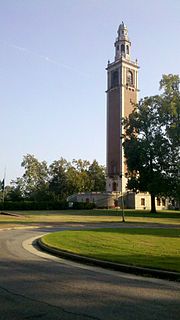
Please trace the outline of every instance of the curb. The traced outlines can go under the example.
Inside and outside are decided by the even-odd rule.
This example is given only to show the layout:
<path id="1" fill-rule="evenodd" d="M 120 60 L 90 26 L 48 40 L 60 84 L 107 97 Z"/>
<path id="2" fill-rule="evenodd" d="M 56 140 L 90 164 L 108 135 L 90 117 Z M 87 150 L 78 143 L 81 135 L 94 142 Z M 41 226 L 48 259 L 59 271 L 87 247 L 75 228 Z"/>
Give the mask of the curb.
<path id="1" fill-rule="evenodd" d="M 180 273 L 176 272 L 172 272 L 163 270 L 154 269 L 139 267 L 128 265 L 115 263 L 97 259 L 91 258 L 85 256 L 81 256 L 76 254 L 68 253 L 68 252 L 53 248 L 46 245 L 42 242 L 41 238 L 40 238 L 36 240 L 34 244 L 35 244 L 41 249 L 46 252 L 50 253 L 56 256 L 67 259 L 82 263 L 101 267 L 107 269 L 109 269 L 122 272 L 129 273 L 146 277 L 154 277 L 156 278 L 168 280 L 180 282 Z"/>

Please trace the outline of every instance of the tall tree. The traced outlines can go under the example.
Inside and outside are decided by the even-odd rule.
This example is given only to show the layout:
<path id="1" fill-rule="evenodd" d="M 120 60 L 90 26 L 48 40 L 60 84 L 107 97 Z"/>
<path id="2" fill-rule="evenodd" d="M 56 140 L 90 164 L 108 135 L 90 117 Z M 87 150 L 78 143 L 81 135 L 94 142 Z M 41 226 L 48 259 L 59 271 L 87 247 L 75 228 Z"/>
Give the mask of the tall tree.
<path id="1" fill-rule="evenodd" d="M 163 76 L 160 84 L 162 88 L 168 88 L 168 92 L 165 90 L 163 94 L 160 96 L 147 97 L 141 100 L 132 113 L 125 121 L 125 134 L 124 147 L 128 170 L 128 188 L 135 191 L 149 191 L 151 195 L 151 211 L 156 213 L 155 202 L 155 196 L 168 194 L 172 187 L 173 170 L 177 173 L 179 162 L 179 144 L 171 140 L 177 141 L 174 137 L 175 128 L 178 128 L 177 119 L 173 116 L 176 114 L 175 110 L 178 109 L 179 101 L 179 94 L 176 85 L 174 89 L 170 90 L 170 88 L 174 82 L 171 76 L 167 77 Z"/>
<path id="2" fill-rule="evenodd" d="M 24 195 L 26 197 L 33 200 L 37 200 L 40 198 L 44 197 L 48 189 L 48 170 L 47 163 L 44 161 L 40 162 L 36 159 L 34 155 L 28 154 L 24 156 L 21 165 L 24 169 L 25 170 L 21 180 L 19 180 L 21 184 L 21 189 L 23 189 Z"/>
<path id="3" fill-rule="evenodd" d="M 72 163 L 67 172 L 68 179 L 69 185 L 69 191 L 71 191 L 71 193 L 70 194 L 78 192 L 84 192 L 91 191 L 92 186 L 92 182 L 89 177 L 88 172 L 90 164 L 90 162 L 86 160 L 80 160 L 82 159 L 75 160 L 75 158 L 72 162 Z"/>
<path id="4" fill-rule="evenodd" d="M 105 167 L 101 165 L 100 166 L 96 160 L 95 159 L 89 167 L 88 173 L 91 181 L 92 186 L 91 191 L 97 191 L 101 192 L 105 191 L 106 182 L 105 171 Z"/>
<path id="5" fill-rule="evenodd" d="M 50 177 L 49 182 L 49 190 L 51 194 L 52 194 L 54 199 L 60 200 L 64 199 L 63 200 L 68 196 L 68 186 L 67 175 L 67 171 L 70 165 L 70 163 L 65 160 L 65 159 L 61 157 L 60 160 L 55 160 L 49 167 L 49 173 Z"/>
<path id="6" fill-rule="evenodd" d="M 174 196 L 180 203 L 180 92 L 179 88 L 180 84 L 180 79 L 179 75 L 174 75 L 171 74 L 167 75 L 163 75 L 162 79 L 160 82 L 160 89 L 163 89 L 163 93 L 161 97 L 162 101 L 160 108 L 159 107 L 161 125 L 164 125 L 164 130 L 166 133 L 169 143 L 169 166 L 168 170 L 166 174 L 168 178 L 171 183 L 171 195 Z"/>

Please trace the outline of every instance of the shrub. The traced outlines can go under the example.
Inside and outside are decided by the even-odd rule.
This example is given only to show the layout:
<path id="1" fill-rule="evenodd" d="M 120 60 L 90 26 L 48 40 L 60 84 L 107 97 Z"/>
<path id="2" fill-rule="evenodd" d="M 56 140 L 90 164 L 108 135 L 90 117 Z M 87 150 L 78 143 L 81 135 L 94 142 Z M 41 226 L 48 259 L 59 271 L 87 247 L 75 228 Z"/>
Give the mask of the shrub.
<path id="1" fill-rule="evenodd" d="M 68 207 L 68 203 L 65 201 L 37 201 L 39 202 L 31 201 L 5 201 L 4 204 L 1 201 L 0 204 L 0 210 L 41 210 L 58 210 L 67 209 Z"/>
<path id="2" fill-rule="evenodd" d="M 95 204 L 93 203 L 79 202 L 74 202 L 73 205 L 73 209 L 76 209 L 81 210 L 85 209 L 90 210 L 88 209 L 93 209 L 95 208 Z"/>

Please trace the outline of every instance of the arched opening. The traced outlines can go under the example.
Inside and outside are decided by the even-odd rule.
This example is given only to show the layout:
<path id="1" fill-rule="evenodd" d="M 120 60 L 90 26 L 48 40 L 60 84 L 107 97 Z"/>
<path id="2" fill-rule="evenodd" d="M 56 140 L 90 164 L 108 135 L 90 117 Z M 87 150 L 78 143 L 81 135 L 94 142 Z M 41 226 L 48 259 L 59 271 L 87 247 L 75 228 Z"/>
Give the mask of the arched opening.
<path id="1" fill-rule="evenodd" d="M 133 75 L 132 71 L 129 70 L 127 73 L 127 84 L 131 86 L 133 86 Z"/>
<path id="2" fill-rule="evenodd" d="M 112 187 L 113 187 L 113 192 L 116 192 L 117 190 L 117 184 L 114 180 Z"/>
<path id="3" fill-rule="evenodd" d="M 129 47 L 130 46 L 126 45 L 126 53 L 129 54 Z"/>
<path id="4" fill-rule="evenodd" d="M 125 45 L 123 43 L 121 46 L 121 53 L 125 53 Z"/>
<path id="5" fill-rule="evenodd" d="M 118 206 L 118 200 L 116 199 L 115 198 L 114 203 L 115 208 L 119 207 Z"/>
<path id="6" fill-rule="evenodd" d="M 113 72 L 112 70 L 111 77 L 111 88 L 117 87 L 119 84 L 119 75 L 118 70 L 114 70 Z"/>

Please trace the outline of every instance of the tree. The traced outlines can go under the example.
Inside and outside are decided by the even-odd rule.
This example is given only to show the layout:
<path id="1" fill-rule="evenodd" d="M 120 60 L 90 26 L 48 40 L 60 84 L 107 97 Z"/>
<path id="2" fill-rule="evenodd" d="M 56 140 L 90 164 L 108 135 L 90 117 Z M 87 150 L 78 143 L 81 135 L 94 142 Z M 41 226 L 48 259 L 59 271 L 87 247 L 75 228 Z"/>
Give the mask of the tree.
<path id="1" fill-rule="evenodd" d="M 15 180 L 11 181 L 11 185 L 9 186 L 7 186 L 7 191 L 6 196 L 7 200 L 14 201 L 18 201 L 23 200 L 23 196 L 25 191 L 23 185 L 24 185 L 23 182 L 22 178 L 18 178 Z"/>
<path id="2" fill-rule="evenodd" d="M 170 74 L 168 75 L 163 75 L 162 79 L 160 82 L 160 89 L 163 89 L 164 91 L 162 95 L 162 103 L 159 109 L 160 113 L 160 118 L 161 122 L 164 126 L 164 130 L 168 138 L 170 148 L 169 153 L 169 167 L 167 172 L 166 172 L 168 179 L 171 183 L 171 195 L 175 197 L 180 202 L 180 92 L 179 88 L 180 84 L 180 79 L 179 75 L 174 75 Z"/>
<path id="3" fill-rule="evenodd" d="M 16 191 L 19 190 L 24 198 L 28 198 L 30 200 L 45 200 L 46 197 L 48 192 L 48 170 L 47 163 L 44 161 L 40 162 L 36 159 L 34 155 L 28 154 L 27 155 L 23 157 L 23 160 L 21 164 L 25 171 L 22 177 L 14 181 L 12 181 L 12 185 L 14 185 Z"/>
<path id="4" fill-rule="evenodd" d="M 97 191 L 101 192 L 105 191 L 106 182 L 105 171 L 105 167 L 101 165 L 100 166 L 96 160 L 95 159 L 89 167 L 88 174 L 90 178 L 92 185 L 91 191 Z"/>
<path id="5" fill-rule="evenodd" d="M 178 122 L 179 98 L 179 92 L 177 88 L 177 80 L 175 86 L 174 79 L 179 80 L 177 76 L 168 75 L 163 77 L 160 83 L 161 87 L 165 89 L 163 94 L 159 96 L 147 97 L 141 100 L 126 120 L 125 118 L 125 135 L 124 146 L 125 154 L 128 170 L 128 189 L 136 191 L 148 191 L 151 195 L 151 212 L 156 212 L 155 203 L 155 196 L 162 195 L 167 195 L 172 193 L 172 183 L 176 191 L 177 191 L 178 182 L 173 184 L 175 177 L 174 173 L 178 171 L 179 159 L 179 144 L 176 139 L 178 135 L 179 126 Z"/>
<path id="6" fill-rule="evenodd" d="M 50 177 L 49 182 L 49 190 L 52 195 L 54 199 L 60 200 L 64 199 L 63 200 L 68 196 L 68 186 L 67 173 L 68 167 L 71 165 L 65 159 L 61 157 L 60 160 L 55 160 L 49 167 L 49 173 Z"/>
<path id="7" fill-rule="evenodd" d="M 90 164 L 90 162 L 86 160 L 80 160 L 82 159 L 75 160 L 75 158 L 72 162 L 71 166 L 68 168 L 67 172 L 69 191 L 70 193 L 68 194 L 71 194 L 79 192 L 84 192 L 91 191 L 92 186 L 92 182 L 89 177 L 88 172 Z"/>
<path id="8" fill-rule="evenodd" d="M 19 177 L 15 180 L 11 182 L 11 188 L 9 186 L 7 198 L 9 200 L 19 200 L 26 199 L 35 201 L 44 200 L 65 200 L 69 195 L 80 192 L 100 191 L 104 191 L 105 185 L 105 168 L 99 164 L 95 159 L 92 164 L 89 161 L 80 159 L 69 162 L 62 157 L 58 160 L 53 161 L 48 168 L 46 161 L 40 162 L 34 155 L 28 154 L 22 158 L 23 160 L 21 165 L 24 169 L 24 173 L 22 177 Z"/>

